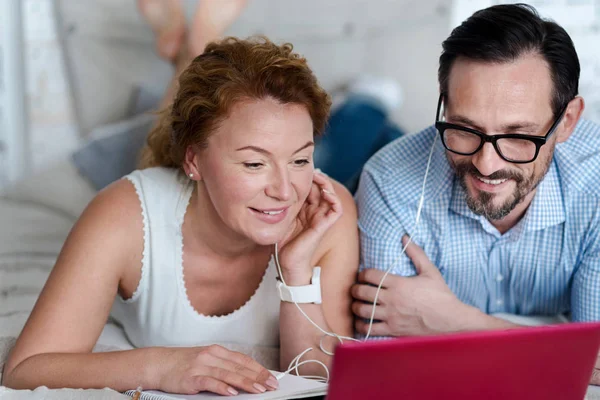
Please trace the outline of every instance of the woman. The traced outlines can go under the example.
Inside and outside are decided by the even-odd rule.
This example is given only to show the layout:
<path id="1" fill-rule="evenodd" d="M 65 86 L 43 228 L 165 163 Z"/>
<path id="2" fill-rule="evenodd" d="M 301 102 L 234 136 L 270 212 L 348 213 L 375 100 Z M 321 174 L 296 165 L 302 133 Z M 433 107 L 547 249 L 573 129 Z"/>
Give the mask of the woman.
<path id="1" fill-rule="evenodd" d="M 323 130 L 331 103 L 305 62 L 288 45 L 278 46 L 266 40 L 239 40 L 231 38 L 210 45 L 181 75 L 175 100 L 150 136 L 144 163 L 154 167 L 138 171 L 104 189 L 90 204 L 73 229 L 6 366 L 2 384 L 13 388 L 56 387 L 112 388 L 122 391 L 139 386 L 177 393 L 207 391 L 234 396 L 240 388 L 252 394 L 277 389 L 277 381 L 265 368 L 246 356 L 209 343 L 224 341 L 258 345 L 280 345 L 280 369 L 308 347 L 316 349 L 306 356 L 328 364 L 331 358 L 318 350 L 322 335 L 301 313 L 293 302 L 282 301 L 276 285 L 277 272 L 271 256 L 277 248 L 283 280 L 291 289 L 312 284 L 315 265 L 321 267 L 322 305 L 313 297 L 299 307 L 315 322 L 327 331 L 347 336 L 352 333 L 350 288 L 358 266 L 358 242 L 354 201 L 345 188 L 312 169 L 313 138 Z M 137 349 L 106 353 L 90 353 L 111 310 Z M 301 366 L 302 374 L 323 374 L 318 364 Z M 336 340 L 324 343 L 331 347 Z"/>

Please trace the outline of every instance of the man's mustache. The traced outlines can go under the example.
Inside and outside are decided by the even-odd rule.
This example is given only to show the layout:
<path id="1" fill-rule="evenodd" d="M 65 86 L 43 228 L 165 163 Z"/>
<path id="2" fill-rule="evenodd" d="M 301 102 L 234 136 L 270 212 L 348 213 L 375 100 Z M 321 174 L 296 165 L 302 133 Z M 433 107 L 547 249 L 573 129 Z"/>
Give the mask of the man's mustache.
<path id="1" fill-rule="evenodd" d="M 459 177 L 463 177 L 468 174 L 472 175 L 476 177 L 491 180 L 513 179 L 517 183 L 521 183 L 524 179 L 522 175 L 514 171 L 506 170 L 502 170 L 496 171 L 488 176 L 481 174 L 473 164 L 469 163 L 463 164 L 457 164 L 455 169 L 456 173 Z"/>

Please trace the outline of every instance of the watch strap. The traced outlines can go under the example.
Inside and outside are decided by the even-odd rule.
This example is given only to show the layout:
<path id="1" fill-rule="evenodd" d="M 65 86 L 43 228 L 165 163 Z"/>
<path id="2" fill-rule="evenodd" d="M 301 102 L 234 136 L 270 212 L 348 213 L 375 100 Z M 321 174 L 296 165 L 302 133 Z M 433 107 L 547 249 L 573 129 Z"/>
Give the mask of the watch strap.
<path id="1" fill-rule="evenodd" d="M 289 286 L 285 284 L 280 280 L 277 281 L 277 288 L 281 300 L 283 301 L 295 303 L 308 303 L 321 304 L 322 299 L 321 295 L 320 278 L 321 268 L 317 266 L 313 268 L 313 272 L 310 285 L 296 286 Z"/>

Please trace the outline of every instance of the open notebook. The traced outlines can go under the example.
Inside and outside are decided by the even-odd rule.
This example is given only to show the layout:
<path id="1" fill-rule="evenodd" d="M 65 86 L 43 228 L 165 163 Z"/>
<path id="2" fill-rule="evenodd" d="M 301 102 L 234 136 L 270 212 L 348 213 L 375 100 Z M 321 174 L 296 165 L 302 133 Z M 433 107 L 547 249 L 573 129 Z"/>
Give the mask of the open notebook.
<path id="1" fill-rule="evenodd" d="M 236 400 L 257 399 L 274 400 L 295 399 L 316 396 L 325 395 L 327 390 L 327 384 L 303 378 L 294 375 L 286 374 L 279 380 L 279 388 L 274 391 L 270 391 L 260 394 L 249 394 L 242 392 L 237 396 L 233 396 Z M 208 392 L 204 392 L 193 395 L 172 394 L 159 391 L 150 390 L 152 391 L 144 391 L 139 400 L 165 400 L 184 399 L 188 400 L 219 399 L 223 399 L 224 396 Z M 132 390 L 125 393 L 131 397 L 136 392 Z"/>

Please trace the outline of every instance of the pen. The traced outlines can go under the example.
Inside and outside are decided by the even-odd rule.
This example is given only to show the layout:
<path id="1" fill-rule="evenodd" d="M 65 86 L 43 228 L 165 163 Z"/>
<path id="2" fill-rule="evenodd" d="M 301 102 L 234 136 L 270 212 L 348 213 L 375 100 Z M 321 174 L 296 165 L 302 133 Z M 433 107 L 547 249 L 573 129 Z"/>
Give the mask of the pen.
<path id="1" fill-rule="evenodd" d="M 132 400 L 139 400 L 142 392 L 142 387 L 140 386 L 139 385 L 135 392 L 132 398 Z"/>

